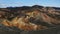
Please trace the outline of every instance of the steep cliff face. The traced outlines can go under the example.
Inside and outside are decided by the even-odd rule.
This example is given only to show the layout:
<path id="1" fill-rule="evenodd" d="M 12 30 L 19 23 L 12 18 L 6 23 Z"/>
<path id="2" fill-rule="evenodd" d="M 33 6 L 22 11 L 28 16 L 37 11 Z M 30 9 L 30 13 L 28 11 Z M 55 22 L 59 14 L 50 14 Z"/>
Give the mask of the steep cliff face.
<path id="1" fill-rule="evenodd" d="M 13 26 L 18 28 L 22 30 L 37 30 L 48 29 L 53 26 L 56 27 L 54 26 L 60 25 L 60 9 L 59 11 L 54 8 L 50 7 L 46 8 L 48 7 L 46 7 L 35 5 L 36 6 L 28 7 L 26 6 L 22 7 L 10 8 L 12 7 L 8 8 L 0 8 L 0 24 L 2 24 L 6 26 L 7 27 L 13 27 Z"/>

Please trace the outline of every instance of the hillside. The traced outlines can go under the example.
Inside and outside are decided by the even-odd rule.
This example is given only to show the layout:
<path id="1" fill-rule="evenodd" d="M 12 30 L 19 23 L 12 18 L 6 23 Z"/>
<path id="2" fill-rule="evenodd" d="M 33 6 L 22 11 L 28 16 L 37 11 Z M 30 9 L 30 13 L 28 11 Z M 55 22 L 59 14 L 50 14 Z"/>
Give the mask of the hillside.
<path id="1" fill-rule="evenodd" d="M 20 30 L 24 31 L 22 30 L 27 31 L 34 30 L 32 31 L 39 30 L 43 30 L 52 28 L 56 28 L 56 27 L 60 26 L 60 8 L 56 7 L 47 7 L 36 5 L 32 6 L 28 6 L 16 7 L 10 7 L 4 8 L 0 8 L 0 27 L 1 25 L 0 29 L 4 30 L 2 29 L 6 28 L 5 30 L 9 29 L 7 30 L 11 31 L 9 30 L 14 31 L 20 31 Z M 4 27 L 5 28 L 3 28 L 3 27 Z"/>

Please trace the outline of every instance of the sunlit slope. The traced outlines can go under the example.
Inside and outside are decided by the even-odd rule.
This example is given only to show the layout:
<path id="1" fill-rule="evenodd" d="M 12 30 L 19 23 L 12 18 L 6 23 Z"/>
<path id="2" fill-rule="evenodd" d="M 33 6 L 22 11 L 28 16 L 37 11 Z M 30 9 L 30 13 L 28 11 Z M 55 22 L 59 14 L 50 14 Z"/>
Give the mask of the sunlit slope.
<path id="1" fill-rule="evenodd" d="M 29 7 L 25 6 L 21 7 L 17 7 L 11 8 L 12 7 L 8 8 L 0 8 L 0 24 L 2 24 L 6 26 L 7 27 L 16 27 L 22 30 L 37 30 L 50 29 L 48 28 L 54 26 L 54 27 L 58 25 L 60 25 L 60 10 L 55 10 L 57 9 L 50 7 L 46 7 L 40 6 L 34 5 L 36 6 Z"/>

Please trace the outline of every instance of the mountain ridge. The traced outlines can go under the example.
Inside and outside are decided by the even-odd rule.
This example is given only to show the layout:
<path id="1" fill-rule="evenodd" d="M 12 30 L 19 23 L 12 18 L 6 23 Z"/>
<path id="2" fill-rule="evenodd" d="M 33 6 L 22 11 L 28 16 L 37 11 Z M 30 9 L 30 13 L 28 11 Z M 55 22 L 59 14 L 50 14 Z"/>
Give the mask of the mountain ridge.
<path id="1" fill-rule="evenodd" d="M 20 29 L 22 29 L 22 30 L 30 30 L 31 29 L 31 30 L 34 30 L 36 28 L 36 29 L 46 29 L 47 28 L 48 29 L 49 27 L 54 26 L 54 27 L 58 25 L 60 25 L 60 8 L 56 8 L 56 7 L 44 7 L 44 6 L 34 5 L 34 6 L 22 6 L 22 7 L 7 7 L 7 8 L 0 8 L 0 20 L 1 20 L 1 22 L 3 25 L 11 27 L 10 26 L 14 26 Z M 25 26 L 21 25 L 21 24 L 25 24 L 26 25 L 26 29 Z M 30 25 L 26 25 L 26 23 Z M 35 25 L 39 26 L 39 27 L 37 27 Z M 19 19 L 21 22 L 19 22 Z M 34 23 L 35 25 L 33 25 Z M 24 27 L 25 29 L 23 29 Z M 21 19 L 22 18 L 22 19 Z M 2 20 L 1 19 L 2 19 Z M 22 22 L 22 23 L 21 22 Z M 21 24 L 20 23 L 21 23 Z M 31 24 L 32 23 L 32 24 Z M 29 27 L 29 28 L 28 27 Z M 34 27 L 34 28 L 33 28 Z M 40 28 L 39 27 L 40 27 Z"/>

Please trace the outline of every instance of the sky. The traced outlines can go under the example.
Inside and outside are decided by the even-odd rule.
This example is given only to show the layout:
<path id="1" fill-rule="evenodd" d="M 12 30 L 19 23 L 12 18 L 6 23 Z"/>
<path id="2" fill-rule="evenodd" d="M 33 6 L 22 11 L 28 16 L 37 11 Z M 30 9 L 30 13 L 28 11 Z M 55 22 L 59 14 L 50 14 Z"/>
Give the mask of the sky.
<path id="1" fill-rule="evenodd" d="M 11 7 L 15 7 L 26 6 L 30 6 L 37 5 L 46 6 L 59 7 L 60 7 L 60 0 L 0 0 L 0 8 Z"/>

